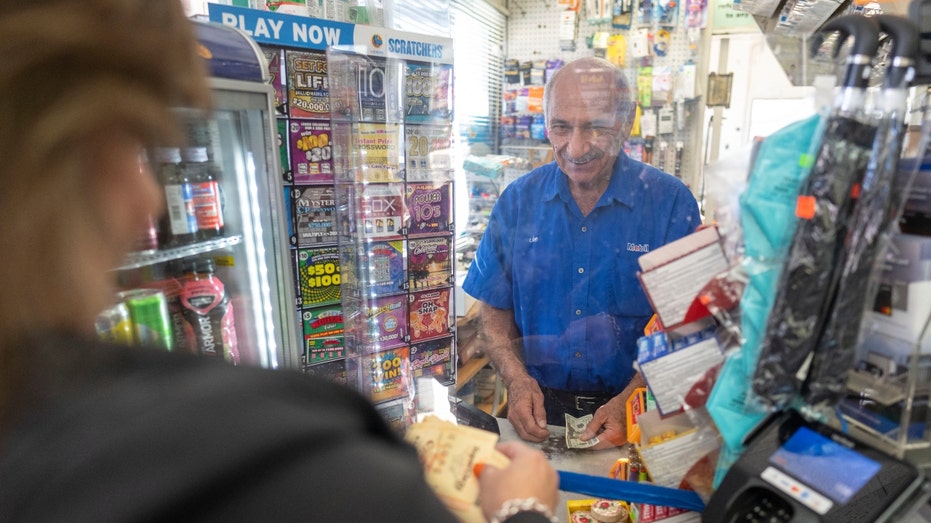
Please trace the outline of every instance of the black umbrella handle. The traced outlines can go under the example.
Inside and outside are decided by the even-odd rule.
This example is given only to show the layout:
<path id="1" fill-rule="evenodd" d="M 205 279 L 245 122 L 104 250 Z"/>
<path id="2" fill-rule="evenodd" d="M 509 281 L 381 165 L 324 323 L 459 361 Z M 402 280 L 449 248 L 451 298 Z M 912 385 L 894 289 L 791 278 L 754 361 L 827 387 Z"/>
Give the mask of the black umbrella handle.
<path id="1" fill-rule="evenodd" d="M 912 79 L 914 74 L 921 36 L 919 28 L 913 21 L 900 16 L 881 14 L 873 17 L 877 22 L 881 31 L 889 35 L 893 41 L 888 60 L 889 64 L 884 75 L 883 88 L 905 88 Z"/>
<path id="2" fill-rule="evenodd" d="M 880 30 L 878 24 L 871 19 L 860 15 L 845 15 L 833 19 L 823 25 L 812 42 L 812 49 L 814 54 L 823 42 L 826 35 L 836 31 L 841 33 L 833 50 L 833 56 L 837 56 L 842 45 L 849 37 L 853 38 L 852 48 L 845 62 L 845 69 L 842 87 L 865 89 L 868 85 L 872 61 L 878 51 Z"/>

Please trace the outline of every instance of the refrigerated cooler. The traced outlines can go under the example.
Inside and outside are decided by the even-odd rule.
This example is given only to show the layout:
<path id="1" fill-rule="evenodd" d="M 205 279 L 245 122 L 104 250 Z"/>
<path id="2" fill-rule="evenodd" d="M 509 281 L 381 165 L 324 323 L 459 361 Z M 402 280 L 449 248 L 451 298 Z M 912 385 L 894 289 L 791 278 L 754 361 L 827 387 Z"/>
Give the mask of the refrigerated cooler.
<path id="1" fill-rule="evenodd" d="M 225 26 L 197 22 L 200 55 L 204 57 L 210 70 L 214 105 L 209 113 L 187 108 L 176 108 L 184 124 L 186 143 L 180 148 L 159 148 L 149 152 L 149 161 L 162 184 L 166 199 L 166 217 L 154 217 L 152 231 L 117 270 L 122 291 L 115 300 L 114 307 L 102 315 L 98 329 L 102 336 L 118 337 L 119 325 L 131 326 L 126 336 L 135 342 L 158 343 L 173 351 L 187 351 L 241 365 L 297 368 L 296 319 L 293 311 L 294 295 L 288 246 L 287 217 L 280 185 L 281 170 L 273 109 L 274 91 L 266 82 L 268 71 L 258 46 L 242 32 Z"/>

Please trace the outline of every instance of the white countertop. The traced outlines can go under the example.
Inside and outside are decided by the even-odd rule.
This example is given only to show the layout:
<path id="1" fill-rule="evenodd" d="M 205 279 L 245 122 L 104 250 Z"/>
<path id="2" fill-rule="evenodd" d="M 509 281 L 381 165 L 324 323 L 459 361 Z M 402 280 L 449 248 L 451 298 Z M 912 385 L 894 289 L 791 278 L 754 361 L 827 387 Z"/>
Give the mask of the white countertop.
<path id="1" fill-rule="evenodd" d="M 610 472 L 617 459 L 627 455 L 622 448 L 615 448 L 600 450 L 576 449 L 567 449 L 565 441 L 565 427 L 549 425 L 550 437 L 542 443 L 536 443 L 524 441 L 527 445 L 540 450 L 545 454 L 552 466 L 558 470 L 598 476 L 609 477 Z M 589 495 L 560 491 L 559 504 L 557 508 L 557 515 L 561 521 L 568 521 L 567 501 L 581 499 L 593 499 Z M 497 418 L 500 432 L 500 441 L 522 441 L 508 420 L 503 418 Z"/>

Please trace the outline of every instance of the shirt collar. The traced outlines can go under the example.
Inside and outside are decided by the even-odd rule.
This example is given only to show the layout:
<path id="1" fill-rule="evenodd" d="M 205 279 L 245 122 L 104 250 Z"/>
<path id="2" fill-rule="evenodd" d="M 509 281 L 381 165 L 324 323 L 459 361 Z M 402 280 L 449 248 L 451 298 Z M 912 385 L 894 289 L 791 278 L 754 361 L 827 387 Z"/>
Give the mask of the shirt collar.
<path id="1" fill-rule="evenodd" d="M 622 150 L 614 163 L 612 176 L 609 185 L 599 201 L 614 200 L 628 207 L 633 207 L 636 197 L 634 193 L 635 185 L 629 181 L 635 174 L 631 172 L 633 166 L 632 161 Z M 567 180 L 567 176 L 554 161 L 556 175 L 544 191 L 544 201 L 551 201 L 558 196 L 566 203 L 572 199 Z"/>

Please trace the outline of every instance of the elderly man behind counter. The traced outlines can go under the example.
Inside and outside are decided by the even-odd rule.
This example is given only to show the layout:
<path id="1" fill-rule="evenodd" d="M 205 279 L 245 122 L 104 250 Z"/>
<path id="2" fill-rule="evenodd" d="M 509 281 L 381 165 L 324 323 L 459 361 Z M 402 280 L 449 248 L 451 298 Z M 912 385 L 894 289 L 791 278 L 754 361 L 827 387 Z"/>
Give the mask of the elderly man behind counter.
<path id="1" fill-rule="evenodd" d="M 604 448 L 626 442 L 625 400 L 643 381 L 632 368 L 636 357 L 636 342 L 653 312 L 636 276 L 638 256 L 693 232 L 701 223 L 696 200 L 680 180 L 625 155 L 622 147 L 630 133 L 636 108 L 624 72 L 601 58 L 581 58 L 565 65 L 553 75 L 544 90 L 544 109 L 548 136 L 555 153 L 555 162 L 539 167 L 507 186 L 498 200 L 462 288 L 480 302 L 482 346 L 505 383 L 508 394 L 508 418 L 519 435 L 526 440 L 541 441 L 548 437 L 547 424 L 564 425 L 566 413 L 576 416 L 595 414 L 581 438 L 585 441 L 597 434 L 600 442 L 591 448 Z"/>

